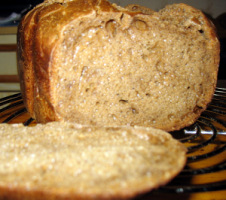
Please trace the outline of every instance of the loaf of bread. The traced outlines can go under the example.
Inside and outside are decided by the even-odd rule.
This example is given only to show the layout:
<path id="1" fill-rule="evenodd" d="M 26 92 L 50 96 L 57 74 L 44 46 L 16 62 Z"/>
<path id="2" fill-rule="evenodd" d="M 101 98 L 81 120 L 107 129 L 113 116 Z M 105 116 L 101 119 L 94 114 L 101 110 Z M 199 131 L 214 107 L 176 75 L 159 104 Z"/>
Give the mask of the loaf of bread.
<path id="1" fill-rule="evenodd" d="M 51 121 L 68 121 L 82 124 L 103 126 L 128 125 L 149 126 L 168 131 L 178 130 L 193 123 L 206 108 L 211 99 L 215 89 L 217 78 L 219 59 L 219 43 L 212 24 L 201 11 L 184 4 L 176 4 L 167 6 L 158 12 L 152 12 L 148 14 L 139 7 L 136 13 L 131 6 L 127 9 L 103 0 L 46 0 L 27 14 L 20 23 L 18 30 L 18 62 L 22 93 L 27 110 L 36 121 L 43 123 Z"/>
<path id="2" fill-rule="evenodd" d="M 42 200 L 49 199 L 53 200 L 58 199 L 76 200 L 81 199 L 85 200 L 92 199 L 126 199 L 147 192 L 168 182 L 180 172 L 184 166 L 186 161 L 186 148 L 179 142 L 171 137 L 171 135 L 163 131 L 151 128 L 133 127 L 105 127 L 83 126 L 71 123 L 57 122 L 52 122 L 45 124 L 39 124 L 33 127 L 25 127 L 20 124 L 0 124 L 0 199 L 25 200 L 23 199 Z"/>

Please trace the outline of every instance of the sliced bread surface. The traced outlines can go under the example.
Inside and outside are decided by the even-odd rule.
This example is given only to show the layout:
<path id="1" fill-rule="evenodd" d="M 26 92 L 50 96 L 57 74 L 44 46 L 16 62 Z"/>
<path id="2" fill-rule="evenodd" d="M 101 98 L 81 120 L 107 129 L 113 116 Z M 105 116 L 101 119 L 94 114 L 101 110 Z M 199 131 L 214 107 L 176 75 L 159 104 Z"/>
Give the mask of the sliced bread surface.
<path id="1" fill-rule="evenodd" d="M 132 127 L 86 127 L 76 124 L 68 123 L 52 122 L 45 125 L 38 124 L 34 127 L 25 127 L 20 124 L 9 125 L 5 124 L 0 124 L 0 199 L 71 199 L 127 199 L 151 190 L 167 183 L 179 173 L 184 167 L 186 160 L 186 148 L 169 134 L 163 131 L 150 128 Z"/>
<path id="2" fill-rule="evenodd" d="M 131 11 L 131 8 L 122 8 L 103 0 L 75 0 L 69 1 L 47 0 L 35 8 L 24 17 L 18 29 L 18 62 L 22 93 L 27 108 L 32 117 L 38 122 L 59 121 L 69 121 L 78 123 L 104 126 L 127 125 L 149 126 L 169 131 L 178 130 L 193 123 L 206 108 L 212 97 L 216 85 L 219 59 L 219 42 L 212 24 L 201 11 L 184 4 L 176 4 L 170 5 L 160 11 L 149 14 Z"/>

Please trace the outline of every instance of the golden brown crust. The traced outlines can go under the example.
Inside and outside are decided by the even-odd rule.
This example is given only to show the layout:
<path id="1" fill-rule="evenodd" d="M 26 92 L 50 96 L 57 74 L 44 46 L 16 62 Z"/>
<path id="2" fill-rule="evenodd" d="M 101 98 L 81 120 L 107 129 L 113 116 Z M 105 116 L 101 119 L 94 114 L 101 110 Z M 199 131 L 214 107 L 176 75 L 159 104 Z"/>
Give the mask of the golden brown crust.
<path id="1" fill-rule="evenodd" d="M 34 78 L 33 68 L 32 53 L 31 49 L 32 43 L 32 41 L 29 36 L 34 34 L 32 33 L 35 30 L 30 27 L 30 23 L 34 23 L 30 20 L 32 19 L 32 15 L 27 15 L 26 18 L 26 23 L 21 23 L 18 28 L 18 46 L 17 44 L 18 52 L 18 64 L 19 68 L 18 69 L 18 73 L 20 78 L 20 82 L 21 90 L 23 96 L 24 102 L 28 110 L 33 110 L 33 106 L 34 98 L 33 100 L 34 94 Z M 28 34 L 24 35 L 24 30 Z"/>
<path id="2" fill-rule="evenodd" d="M 45 122 L 58 120 L 62 120 L 55 110 L 56 96 L 52 95 L 53 88 L 51 88 L 50 82 L 55 75 L 54 63 L 52 63 L 52 58 L 54 50 L 58 43 L 62 42 L 63 38 L 63 29 L 72 21 L 78 21 L 84 17 L 89 18 L 89 16 L 97 15 L 104 12 L 109 13 L 109 16 L 114 13 L 125 13 L 133 17 L 137 15 L 142 16 L 141 12 L 132 12 L 133 5 L 131 5 L 126 9 L 115 6 L 104 0 L 95 0 L 81 1 L 77 0 L 73 1 L 59 1 L 49 0 L 38 6 L 27 15 L 22 21 L 19 27 L 18 34 L 18 58 L 19 74 L 21 78 L 21 89 L 28 112 L 39 122 Z M 211 24 L 201 11 L 184 4 L 177 4 L 168 7 L 159 12 L 167 12 L 167 9 L 171 10 L 168 17 L 173 17 L 178 16 L 179 19 L 185 12 L 203 19 L 202 26 L 209 43 L 208 45 L 212 50 L 213 63 L 209 64 L 207 71 L 210 77 L 205 77 L 204 82 L 209 82 L 204 90 L 206 91 L 201 97 L 193 111 L 189 113 L 178 121 L 175 121 L 174 124 L 164 125 L 157 125 L 154 127 L 170 131 L 177 130 L 192 124 L 206 108 L 211 99 L 215 89 L 217 78 L 219 58 L 219 43 L 215 32 Z M 139 7 L 139 11 L 143 12 L 146 15 L 151 13 L 155 17 L 159 17 L 157 12 L 152 12 L 152 10 L 144 11 L 143 7 Z"/>

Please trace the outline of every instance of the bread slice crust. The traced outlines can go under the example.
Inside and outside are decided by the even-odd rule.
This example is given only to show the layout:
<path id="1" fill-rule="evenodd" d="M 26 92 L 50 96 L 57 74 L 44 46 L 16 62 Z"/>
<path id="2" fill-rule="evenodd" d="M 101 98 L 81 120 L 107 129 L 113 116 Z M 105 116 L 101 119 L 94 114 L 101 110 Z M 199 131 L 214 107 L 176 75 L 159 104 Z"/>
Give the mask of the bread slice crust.
<path id="1" fill-rule="evenodd" d="M 18 29 L 18 62 L 23 98 L 28 111 L 37 122 L 62 121 L 72 121 L 83 124 L 104 125 L 128 125 L 150 126 L 169 131 L 178 130 L 192 124 L 206 108 L 212 98 L 216 85 L 219 60 L 219 43 L 213 26 L 201 11 L 184 4 L 171 5 L 157 12 L 150 14 L 135 12 L 120 7 L 103 0 L 99 1 L 95 0 L 81 1 L 76 0 L 72 1 L 45 1 L 25 16 Z M 100 47 L 100 51 L 95 51 L 95 45 L 92 46 L 89 37 Z M 106 46 L 106 39 L 114 41 Z M 78 50 L 78 57 L 76 53 L 76 46 L 84 51 Z M 122 48 L 122 62 L 119 52 Z M 114 49 L 113 57 L 109 56 Z M 103 56 L 103 61 L 98 65 Z M 106 52 L 105 47 L 109 47 Z M 104 79 L 101 74 L 105 74 Z"/>

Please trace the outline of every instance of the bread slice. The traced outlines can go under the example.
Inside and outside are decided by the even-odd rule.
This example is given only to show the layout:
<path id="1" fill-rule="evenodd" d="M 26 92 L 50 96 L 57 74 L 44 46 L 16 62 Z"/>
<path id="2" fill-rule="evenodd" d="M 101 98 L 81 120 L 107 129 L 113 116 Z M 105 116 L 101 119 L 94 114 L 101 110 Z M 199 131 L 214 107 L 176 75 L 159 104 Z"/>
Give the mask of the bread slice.
<path id="1" fill-rule="evenodd" d="M 26 106 L 30 114 L 37 122 L 60 121 L 69 121 L 78 123 L 103 126 L 128 125 L 149 126 L 169 131 L 178 130 L 193 123 L 206 108 L 212 97 L 216 86 L 219 58 L 219 43 L 212 24 L 201 11 L 184 4 L 178 4 L 170 5 L 158 12 L 154 12 L 150 15 L 139 12 L 133 12 L 110 3 L 104 0 L 72 0 L 64 1 L 54 0 L 46 1 L 27 14 L 22 21 L 18 29 L 18 55 L 19 73 L 21 80 L 21 88 Z"/>
<path id="2" fill-rule="evenodd" d="M 39 124 L 34 127 L 25 127 L 20 124 L 0 124 L 0 199 L 52 199 L 82 199 L 86 200 L 91 199 L 123 199 L 130 198 L 142 193 L 147 192 L 168 182 L 180 172 L 184 166 L 186 161 L 186 148 L 179 142 L 171 137 L 171 135 L 163 131 L 150 128 L 132 127 L 85 127 L 77 124 L 69 123 L 51 122 L 44 125 Z"/>

